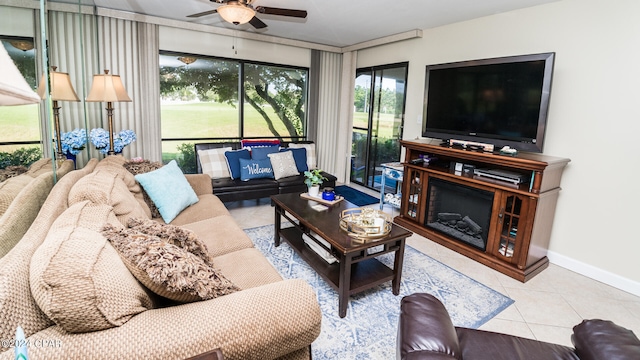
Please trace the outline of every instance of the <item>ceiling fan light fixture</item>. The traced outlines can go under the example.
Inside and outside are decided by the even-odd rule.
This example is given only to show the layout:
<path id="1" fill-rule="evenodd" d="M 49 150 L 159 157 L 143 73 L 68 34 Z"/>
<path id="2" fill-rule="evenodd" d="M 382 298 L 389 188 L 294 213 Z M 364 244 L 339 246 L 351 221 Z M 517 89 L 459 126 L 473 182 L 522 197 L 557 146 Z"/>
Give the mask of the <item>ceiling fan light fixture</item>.
<path id="1" fill-rule="evenodd" d="M 252 8 L 237 4 L 229 3 L 219 6 L 217 9 L 218 14 L 227 22 L 232 23 L 236 25 L 248 23 L 255 15 L 255 12 Z"/>

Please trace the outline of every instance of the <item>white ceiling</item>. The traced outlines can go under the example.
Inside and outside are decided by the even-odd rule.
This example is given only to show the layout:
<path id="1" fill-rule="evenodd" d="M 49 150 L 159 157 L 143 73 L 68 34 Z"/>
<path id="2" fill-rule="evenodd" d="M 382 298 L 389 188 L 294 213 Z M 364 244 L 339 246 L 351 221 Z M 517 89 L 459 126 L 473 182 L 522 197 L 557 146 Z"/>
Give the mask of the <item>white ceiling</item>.
<path id="1" fill-rule="evenodd" d="M 268 25 L 266 29 L 256 30 L 249 24 L 236 26 L 223 21 L 217 13 L 195 19 L 187 18 L 188 15 L 217 8 L 218 4 L 207 0 L 84 0 L 83 3 L 92 3 L 99 7 L 137 13 L 213 26 L 239 30 L 333 46 L 343 47 L 416 29 L 426 29 L 518 9 L 554 2 L 559 0 L 359 0 L 253 0 L 253 6 L 259 6 L 305 10 L 309 13 L 306 19 L 299 19 L 280 16 L 259 14 L 258 18 Z M 71 0 L 52 0 L 63 2 L 78 2 Z"/>

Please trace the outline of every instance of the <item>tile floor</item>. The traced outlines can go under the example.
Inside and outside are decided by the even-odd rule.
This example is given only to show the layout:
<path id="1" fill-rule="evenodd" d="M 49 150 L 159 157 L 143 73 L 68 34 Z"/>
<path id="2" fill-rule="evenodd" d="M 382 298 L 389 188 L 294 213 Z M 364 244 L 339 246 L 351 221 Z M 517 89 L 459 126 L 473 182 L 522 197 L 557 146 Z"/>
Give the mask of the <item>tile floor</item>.
<path id="1" fill-rule="evenodd" d="M 598 318 L 610 320 L 633 331 L 640 338 L 640 298 L 553 264 L 541 273 L 526 283 L 522 283 L 418 235 L 414 235 L 406 242 L 416 249 L 515 300 L 514 304 L 483 325 L 482 329 L 571 346 L 572 327 L 583 319 Z M 227 203 L 230 212 L 243 229 L 270 224 L 274 222 L 274 211 L 268 198 L 264 199 Z M 390 207 L 384 211 L 394 212 Z"/>

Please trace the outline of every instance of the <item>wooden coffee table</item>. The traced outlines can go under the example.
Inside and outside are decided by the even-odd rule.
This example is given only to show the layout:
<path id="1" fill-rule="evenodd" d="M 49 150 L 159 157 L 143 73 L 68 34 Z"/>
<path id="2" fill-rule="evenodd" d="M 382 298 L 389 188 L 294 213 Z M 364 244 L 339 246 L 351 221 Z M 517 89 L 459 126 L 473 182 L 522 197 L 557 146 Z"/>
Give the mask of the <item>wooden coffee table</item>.
<path id="1" fill-rule="evenodd" d="M 338 226 L 342 210 L 358 207 L 344 200 L 321 211 L 311 208 L 316 202 L 301 198 L 299 193 L 271 195 L 272 204 L 275 208 L 275 230 L 274 239 L 276 247 L 280 245 L 280 240 L 284 239 L 328 284 L 338 291 L 340 317 L 346 317 L 349 296 L 392 280 L 393 295 L 399 294 L 405 243 L 406 238 L 413 234 L 409 231 L 394 224 L 388 236 L 379 239 L 363 241 L 350 237 Z M 323 259 L 307 245 L 303 242 L 303 234 L 315 233 L 327 242 L 330 246 L 326 246 L 312 236 L 311 239 L 339 260 L 331 265 Z M 395 252 L 394 268 L 390 268 L 374 258 L 390 252 Z M 295 225 L 285 228 L 281 227 L 283 217 Z"/>

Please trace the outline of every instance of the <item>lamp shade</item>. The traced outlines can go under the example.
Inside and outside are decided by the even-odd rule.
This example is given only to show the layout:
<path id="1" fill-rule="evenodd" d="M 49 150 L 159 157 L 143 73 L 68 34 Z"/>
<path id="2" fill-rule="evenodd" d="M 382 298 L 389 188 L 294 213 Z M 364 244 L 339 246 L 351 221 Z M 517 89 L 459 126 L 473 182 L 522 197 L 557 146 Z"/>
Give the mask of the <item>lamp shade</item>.
<path id="1" fill-rule="evenodd" d="M 68 73 L 56 72 L 56 67 L 52 67 L 50 74 L 51 85 L 50 89 L 51 93 L 51 99 L 58 101 L 72 101 L 79 102 L 80 100 L 74 90 Z M 44 99 L 45 97 L 45 78 L 43 74 L 37 92 L 40 97 Z"/>
<path id="2" fill-rule="evenodd" d="M 235 24 L 235 25 L 244 24 L 250 21 L 255 15 L 255 11 L 249 7 L 237 4 L 238 3 L 227 3 L 217 8 L 217 13 L 226 21 Z"/>
<path id="3" fill-rule="evenodd" d="M 20 72 L 13 61 L 9 56 L 4 46 L 0 45 L 0 105 L 18 105 L 31 104 L 40 102 L 40 99 L 30 86 L 28 84 Z"/>
<path id="4" fill-rule="evenodd" d="M 122 83 L 120 76 L 116 75 L 108 74 L 108 70 L 105 70 L 105 74 L 93 75 L 93 84 L 85 101 L 92 102 L 130 102 L 132 101 L 128 95 Z"/>

